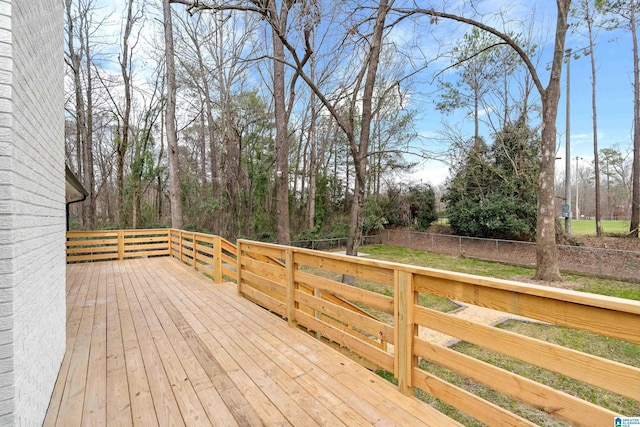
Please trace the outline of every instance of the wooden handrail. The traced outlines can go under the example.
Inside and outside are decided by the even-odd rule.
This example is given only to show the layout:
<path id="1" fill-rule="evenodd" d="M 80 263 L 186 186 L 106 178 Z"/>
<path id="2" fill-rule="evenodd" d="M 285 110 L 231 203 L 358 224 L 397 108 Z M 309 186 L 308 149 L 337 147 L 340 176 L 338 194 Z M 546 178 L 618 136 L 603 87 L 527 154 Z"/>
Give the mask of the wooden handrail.
<path id="1" fill-rule="evenodd" d="M 66 258 L 68 263 L 79 262 L 89 262 L 105 260 L 124 259 L 154 256 L 169 256 L 169 229 L 149 229 L 147 230 L 120 230 L 98 231 L 71 231 L 66 233 Z"/>
<path id="2" fill-rule="evenodd" d="M 488 386 L 512 398 L 545 411 L 556 418 L 580 425 L 607 425 L 618 414 L 586 401 L 420 338 L 418 332 L 419 327 L 426 327 L 603 389 L 640 401 L 640 369 L 493 327 L 483 325 L 423 307 L 418 304 L 420 293 L 427 293 L 571 328 L 640 344 L 640 303 L 636 301 L 426 268 L 271 244 L 240 240 L 238 246 L 239 291 L 247 298 L 290 319 L 290 323 L 304 327 L 342 345 L 395 375 L 401 392 L 411 396 L 417 387 L 488 424 L 531 425 L 528 421 L 421 369 L 417 363 L 419 358 L 430 361 Z M 393 323 L 381 324 L 326 303 L 299 289 L 301 285 L 358 304 L 365 309 L 393 314 Z M 322 272 L 340 273 L 375 282 L 394 291 L 391 297 L 344 284 L 328 278 Z M 285 269 L 268 268 L 258 260 L 261 256 L 285 259 Z M 370 340 L 377 335 L 388 337 L 393 347 L 375 347 Z M 350 331 L 337 325 L 358 325 Z"/>

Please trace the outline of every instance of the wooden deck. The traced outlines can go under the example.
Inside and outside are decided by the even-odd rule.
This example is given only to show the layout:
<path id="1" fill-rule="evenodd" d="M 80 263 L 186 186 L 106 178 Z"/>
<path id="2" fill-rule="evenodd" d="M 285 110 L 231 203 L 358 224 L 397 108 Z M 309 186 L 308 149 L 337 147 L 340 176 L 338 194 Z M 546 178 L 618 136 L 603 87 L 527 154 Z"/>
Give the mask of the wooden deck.
<path id="1" fill-rule="evenodd" d="M 67 265 L 67 349 L 44 425 L 74 426 L 179 425 L 195 426 L 268 425 L 403 425 L 455 425 L 453 421 L 419 401 L 403 395 L 381 378 L 303 332 L 288 326 L 286 322 L 237 295 L 233 285 L 219 285 L 168 257 Z"/>

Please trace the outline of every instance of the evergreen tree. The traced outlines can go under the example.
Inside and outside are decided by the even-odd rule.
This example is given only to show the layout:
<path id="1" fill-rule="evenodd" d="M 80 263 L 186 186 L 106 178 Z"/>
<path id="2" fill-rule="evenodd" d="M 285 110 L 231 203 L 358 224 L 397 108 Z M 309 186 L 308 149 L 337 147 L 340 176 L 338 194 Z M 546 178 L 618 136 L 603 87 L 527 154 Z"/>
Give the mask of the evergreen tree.
<path id="1" fill-rule="evenodd" d="M 443 199 L 447 205 L 450 225 L 457 234 L 478 237 L 523 240 L 531 240 L 535 237 L 536 225 L 536 193 L 539 170 L 540 140 L 536 132 L 527 126 L 524 117 L 512 124 L 509 124 L 496 135 L 493 145 L 489 148 L 481 141 L 472 146 L 462 164 L 449 183 Z"/>

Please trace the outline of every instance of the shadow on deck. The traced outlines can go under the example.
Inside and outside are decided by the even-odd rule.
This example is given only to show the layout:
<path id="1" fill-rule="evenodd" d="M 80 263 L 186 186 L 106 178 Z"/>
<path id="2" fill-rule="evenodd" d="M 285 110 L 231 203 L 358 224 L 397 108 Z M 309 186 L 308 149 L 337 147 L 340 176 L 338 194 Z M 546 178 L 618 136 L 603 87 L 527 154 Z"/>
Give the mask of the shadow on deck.
<path id="1" fill-rule="evenodd" d="M 453 421 L 434 409 L 402 394 L 383 379 L 265 310 L 237 295 L 235 285 L 215 283 L 170 257 L 67 265 L 67 349 L 45 421 L 44 426 L 117 425 L 301 425 L 455 425 Z"/>

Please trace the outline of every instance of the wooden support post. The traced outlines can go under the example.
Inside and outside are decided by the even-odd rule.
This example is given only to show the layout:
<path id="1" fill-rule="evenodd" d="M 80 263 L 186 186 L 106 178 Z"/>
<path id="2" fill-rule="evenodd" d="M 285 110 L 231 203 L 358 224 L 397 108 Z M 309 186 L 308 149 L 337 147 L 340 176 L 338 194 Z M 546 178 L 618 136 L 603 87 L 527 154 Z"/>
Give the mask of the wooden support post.
<path id="1" fill-rule="evenodd" d="M 395 270 L 394 275 L 394 314 L 395 336 L 394 366 L 395 374 L 398 379 L 398 387 L 401 393 L 406 395 L 413 396 L 412 372 L 414 367 L 417 366 L 417 357 L 414 356 L 413 345 L 413 338 L 416 334 L 417 327 L 414 322 L 414 306 L 417 302 L 417 294 L 414 290 L 413 277 L 412 273 L 404 271 Z"/>
<path id="2" fill-rule="evenodd" d="M 220 236 L 214 236 L 212 240 L 214 256 L 214 281 L 217 283 L 222 283 L 222 242 Z"/>
<path id="3" fill-rule="evenodd" d="M 172 229 L 168 228 L 170 229 L 167 229 L 167 241 L 168 255 L 171 257 L 173 257 L 172 246 Z"/>
<path id="4" fill-rule="evenodd" d="M 117 237 L 118 257 L 119 261 L 124 259 L 124 231 L 119 229 Z"/>
<path id="5" fill-rule="evenodd" d="M 179 230 L 179 258 L 180 262 L 183 262 L 183 231 L 181 230 Z"/>
<path id="6" fill-rule="evenodd" d="M 295 287 L 294 272 L 295 268 L 293 252 L 291 248 L 285 249 L 286 288 L 286 302 L 287 306 L 286 311 L 289 326 L 296 326 L 295 313 L 296 308 L 295 297 Z"/>
<path id="7" fill-rule="evenodd" d="M 193 259 L 194 268 L 197 272 L 198 271 L 197 252 L 197 237 L 196 233 L 193 233 L 192 236 Z"/>
<path id="8" fill-rule="evenodd" d="M 322 297 L 320 289 L 316 288 L 314 288 L 314 296 L 319 299 L 323 298 Z M 315 310 L 315 315 L 316 319 L 321 320 L 322 316 L 322 314 L 319 310 Z M 321 340 L 322 336 L 320 332 L 316 332 L 316 338 L 317 340 Z"/>
<path id="9" fill-rule="evenodd" d="M 243 242 L 239 239 L 236 244 L 237 250 L 236 258 L 237 258 L 236 274 L 237 276 L 237 291 L 238 295 L 241 295 L 242 271 L 242 264 Z"/>

